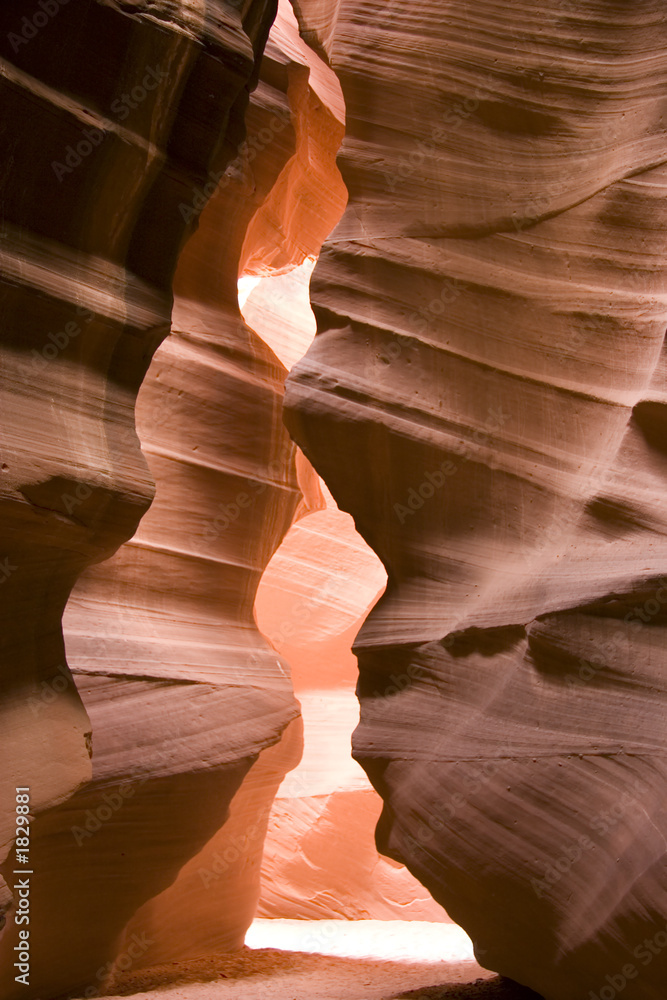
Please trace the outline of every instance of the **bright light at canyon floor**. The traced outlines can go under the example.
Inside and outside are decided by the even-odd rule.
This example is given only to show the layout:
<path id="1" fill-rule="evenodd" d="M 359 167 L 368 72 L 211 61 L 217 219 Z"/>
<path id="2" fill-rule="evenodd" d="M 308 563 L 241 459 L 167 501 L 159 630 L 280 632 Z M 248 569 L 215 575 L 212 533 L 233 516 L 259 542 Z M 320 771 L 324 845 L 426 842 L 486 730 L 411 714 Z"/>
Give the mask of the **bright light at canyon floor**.
<path id="1" fill-rule="evenodd" d="M 265 948 L 351 958 L 371 958 L 401 962 L 437 962 L 441 961 L 460 962 L 474 962 L 473 945 L 467 934 L 457 925 L 423 921 L 339 920 L 325 920 L 313 921 L 278 919 L 256 919 L 248 930 L 245 941 L 247 946 L 254 949 Z"/>

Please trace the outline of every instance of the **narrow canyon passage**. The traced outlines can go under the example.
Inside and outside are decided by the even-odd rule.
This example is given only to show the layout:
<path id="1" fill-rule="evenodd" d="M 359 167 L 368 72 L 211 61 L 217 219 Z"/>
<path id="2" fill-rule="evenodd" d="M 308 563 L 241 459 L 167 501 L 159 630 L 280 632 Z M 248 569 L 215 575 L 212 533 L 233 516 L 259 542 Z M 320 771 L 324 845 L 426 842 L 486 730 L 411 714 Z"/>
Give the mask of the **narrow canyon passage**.
<path id="1" fill-rule="evenodd" d="M 19 0 L 0 9 L 0 278 L 1 324 L 0 599 L 4 766 L 0 770 L 0 997 L 4 1000 L 78 1000 L 98 996 L 312 1000 L 664 1000 L 667 977 L 667 858 L 665 680 L 667 661 L 667 121 L 667 13 L 661 0 L 478 1 L 449 0 Z"/>

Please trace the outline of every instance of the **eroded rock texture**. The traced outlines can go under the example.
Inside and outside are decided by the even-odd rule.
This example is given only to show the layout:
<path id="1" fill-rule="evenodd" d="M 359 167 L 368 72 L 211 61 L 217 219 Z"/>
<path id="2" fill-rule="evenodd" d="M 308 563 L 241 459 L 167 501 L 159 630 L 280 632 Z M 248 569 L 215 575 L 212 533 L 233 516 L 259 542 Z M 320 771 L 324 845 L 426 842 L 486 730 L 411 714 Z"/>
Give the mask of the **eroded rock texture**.
<path id="1" fill-rule="evenodd" d="M 270 806 L 281 779 L 300 757 L 301 735 L 288 667 L 258 632 L 252 611 L 260 575 L 302 502 L 292 445 L 281 419 L 285 369 L 273 352 L 241 319 L 237 296 L 238 272 L 293 267 L 314 254 L 342 212 L 345 190 L 334 162 L 343 131 L 341 101 L 321 83 L 336 80 L 301 41 L 289 6 L 274 27 L 246 117 L 247 137 L 225 171 L 225 162 L 183 189 L 173 210 L 187 224 L 200 224 L 180 255 L 174 278 L 172 332 L 153 358 L 137 401 L 137 429 L 156 487 L 156 497 L 133 538 L 110 559 L 84 572 L 72 595 L 64 619 L 68 659 L 91 721 L 94 747 L 92 779 L 60 809 L 51 809 L 35 826 L 33 861 L 42 874 L 33 894 L 33 936 L 41 943 L 31 971 L 36 991 L 99 990 L 113 971 L 165 963 L 240 946 L 257 904 L 262 845 Z M 248 8 L 248 36 L 262 38 L 272 11 Z M 220 80 L 201 81 L 219 102 Z"/>
<path id="2" fill-rule="evenodd" d="M 257 916 L 320 919 L 416 919 L 446 922 L 448 916 L 404 866 L 378 855 L 373 834 L 383 805 L 360 766 L 350 758 L 350 736 L 358 722 L 359 708 L 354 692 L 358 671 L 350 646 L 366 615 L 383 590 L 387 578 L 381 563 L 355 531 L 351 517 L 339 511 L 324 484 L 320 489 L 325 507 L 309 512 L 294 523 L 263 575 L 255 605 L 258 625 L 290 664 L 295 693 L 301 705 L 304 729 L 304 753 L 299 765 L 282 783 L 269 822 L 262 863 L 262 889 Z M 263 303 L 266 310 L 276 302 L 270 289 Z M 258 288 L 280 282 L 282 278 L 267 278 Z M 293 327 L 291 323 L 287 333 L 291 341 Z"/>
<path id="3" fill-rule="evenodd" d="M 479 3 L 392 4 L 297 0 L 304 36 L 326 53 L 343 85 L 349 121 L 339 163 L 351 197 L 344 218 L 326 244 L 310 286 L 319 335 L 288 381 L 287 426 L 388 571 L 388 588 L 357 637 L 361 718 L 354 751 L 386 802 L 377 835 L 381 850 L 406 863 L 472 937 L 482 963 L 556 1000 L 622 991 L 627 998 L 661 999 L 667 979 L 665 676 L 667 401 L 664 346 L 667 237 L 664 101 L 667 29 L 663 6 L 653 0 L 628 5 L 585 0 L 555 5 Z"/>
<path id="4" fill-rule="evenodd" d="M 286 439 L 279 423 L 282 367 L 231 314 L 216 341 L 204 327 L 191 340 L 177 335 L 158 368 L 169 385 L 160 400 L 147 390 L 148 423 L 165 431 L 151 473 L 168 479 L 173 491 L 129 551 L 82 583 L 72 613 L 71 655 L 91 726 L 65 662 L 60 619 L 70 591 L 82 569 L 107 557 L 132 535 L 154 492 L 134 427 L 134 399 L 155 350 L 169 329 L 172 275 L 182 246 L 208 196 L 209 177 L 221 176 L 243 137 L 245 111 L 276 5 L 270 2 L 132 3 L 80 0 L 38 19 L 27 2 L 4 7 L 0 15 L 3 103 L 3 445 L 3 679 L 4 745 L 10 761 L 3 769 L 3 816 L 13 817 L 14 785 L 30 786 L 33 821 L 31 915 L 32 956 L 29 986 L 15 981 L 16 926 L 11 917 L 0 944 L 0 992 L 5 997 L 55 996 L 76 989 L 100 990 L 122 928 L 136 907 L 171 881 L 180 867 L 224 822 L 230 799 L 262 746 L 275 742 L 297 709 L 285 677 L 254 684 L 276 660 L 268 649 L 258 652 L 243 626 L 251 617 L 253 587 L 275 538 L 289 523 L 297 495 Z M 273 522 L 254 552 L 230 536 L 203 554 L 184 544 L 180 564 L 170 547 L 206 523 L 205 491 L 212 488 L 206 459 L 217 446 L 219 397 L 208 415 L 191 413 L 195 370 L 202 381 L 216 373 L 218 394 L 241 381 L 257 389 L 241 407 L 243 431 L 232 467 L 215 470 L 222 481 L 246 476 L 260 498 L 247 517 Z M 234 621 L 225 637 L 244 691 L 222 691 L 214 684 L 221 605 Z M 179 423 L 187 419 L 196 443 L 179 436 Z M 13 884 L 13 851 L 2 873 Z M 87 741 L 93 728 L 93 782 Z M 5 846 L 13 836 L 13 824 L 2 833 Z M 120 843 L 114 833 L 120 824 L 128 834 Z M 197 496 L 183 494 L 201 481 Z"/>
<path id="5" fill-rule="evenodd" d="M 368 612 L 384 589 L 387 576 L 379 560 L 355 530 L 351 516 L 342 512 L 308 462 L 298 454 L 299 478 L 306 508 L 290 528 L 263 574 L 255 602 L 255 616 L 261 631 L 288 662 L 296 696 L 300 702 L 304 729 L 304 752 L 301 761 L 280 786 L 264 839 L 258 916 L 283 918 L 406 919 L 448 921 L 448 916 L 404 866 L 379 855 L 373 837 L 382 804 L 359 765 L 350 758 L 350 736 L 358 721 L 359 707 L 354 693 L 358 672 L 351 644 Z M 307 295 L 313 260 L 289 272 L 241 281 L 242 314 L 289 368 L 305 353 L 315 334 L 315 322 Z"/>
<path id="6" fill-rule="evenodd" d="M 194 567 L 183 559 L 183 549 L 192 552 L 207 574 L 200 589 L 187 597 L 186 613 L 175 620 L 180 641 L 196 650 L 199 636 L 188 637 L 188 622 L 194 614 L 206 616 L 210 642 L 212 624 L 220 635 L 211 660 L 221 700 L 216 745 L 236 754 L 279 744 L 260 755 L 234 799 L 229 820 L 184 867 L 175 883 L 137 912 L 125 931 L 124 940 L 145 929 L 153 943 L 134 964 L 135 968 L 195 957 L 241 945 L 259 899 L 262 847 L 272 801 L 284 773 L 297 763 L 302 746 L 299 723 L 285 727 L 297 712 L 288 664 L 258 632 L 252 609 L 263 570 L 294 517 L 310 506 L 302 463 L 295 469 L 294 450 L 282 423 L 282 392 L 286 370 L 261 337 L 243 323 L 238 309 L 237 274 L 292 268 L 314 253 L 341 214 L 346 194 L 334 161 L 343 133 L 341 96 L 318 85 L 318 75 L 333 77 L 299 38 L 296 22 L 289 6 L 283 6 L 273 27 L 247 117 L 248 141 L 203 213 L 200 229 L 184 251 L 175 279 L 174 333 L 162 347 L 141 391 L 138 410 L 139 431 L 158 483 L 158 496 L 135 538 L 140 546 L 145 533 L 158 529 L 168 537 L 174 569 L 168 585 L 170 608 L 193 588 Z M 184 366 L 178 342 L 197 352 L 187 413 L 173 424 L 183 452 L 182 473 L 170 471 L 171 455 L 162 457 L 172 432 L 168 426 L 142 429 L 143 400 L 159 409 L 167 384 L 178 390 Z M 185 519 L 194 502 L 201 504 L 202 519 L 189 525 Z M 173 922 L 173 912 L 189 913 L 187 932 Z M 270 380 L 258 362 L 271 358 Z M 182 491 L 177 488 L 179 475 L 187 476 Z M 184 819 L 188 830 L 196 830 L 191 817 Z M 199 740 L 209 739 L 204 725 Z"/>

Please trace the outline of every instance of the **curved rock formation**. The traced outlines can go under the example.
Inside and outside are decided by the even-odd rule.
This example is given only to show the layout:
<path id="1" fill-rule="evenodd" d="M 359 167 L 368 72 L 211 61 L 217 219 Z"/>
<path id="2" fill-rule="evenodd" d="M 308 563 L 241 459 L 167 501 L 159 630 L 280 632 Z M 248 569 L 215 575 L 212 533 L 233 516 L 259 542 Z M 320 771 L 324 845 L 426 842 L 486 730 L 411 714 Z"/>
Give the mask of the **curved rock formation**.
<path id="1" fill-rule="evenodd" d="M 262 864 L 262 891 L 257 916 L 305 919 L 417 919 L 447 922 L 447 915 L 404 867 L 378 855 L 373 836 L 382 803 L 360 768 L 350 758 L 350 736 L 358 721 L 358 703 L 353 694 L 358 672 L 350 647 L 363 619 L 383 589 L 387 578 L 379 561 L 355 531 L 351 518 L 337 509 L 328 491 L 324 490 L 327 507 L 307 514 L 293 525 L 265 571 L 255 600 L 258 626 L 290 664 L 295 691 L 301 705 L 304 727 L 304 757 L 280 788 L 270 820 Z M 279 283 L 281 278 L 269 278 L 265 283 Z"/>
<path id="2" fill-rule="evenodd" d="M 159 872 L 151 856 L 154 831 L 169 829 L 173 812 L 199 806 L 197 843 L 223 822 L 228 800 L 250 765 L 255 751 L 245 742 L 221 752 L 214 742 L 215 689 L 179 676 L 179 683 L 149 684 L 138 663 L 145 646 L 118 670 L 116 633 L 98 627 L 102 614 L 90 598 L 91 632 L 110 637 L 101 651 L 93 642 L 84 653 L 93 660 L 103 652 L 103 676 L 82 676 L 79 687 L 100 739 L 93 738 L 94 782 L 90 784 L 90 724 L 66 664 L 60 619 L 71 588 L 84 568 L 105 558 L 132 535 L 154 492 L 134 427 L 134 400 L 153 353 L 169 329 L 172 276 L 181 247 L 197 218 L 183 210 L 211 173 L 223 172 L 243 136 L 245 111 L 275 7 L 269 0 L 235 4 L 83 0 L 50 12 L 22 3 L 3 8 L 0 18 L 4 99 L 3 244 L 2 255 L 5 422 L 2 507 L 4 515 L 3 690 L 11 758 L 3 786 L 3 816 L 13 816 L 14 786 L 30 786 L 31 827 L 31 956 L 29 977 L 18 982 L 13 964 L 19 927 L 11 918 L 2 936 L 0 990 L 5 997 L 53 996 L 73 987 L 99 989 L 119 931 L 139 901 L 161 889 L 182 863 L 183 845 L 167 838 Z M 253 734 L 260 746 L 272 741 L 296 710 L 290 692 L 275 698 L 271 736 Z M 124 580 L 125 594 L 164 584 L 169 565 L 158 557 L 150 580 Z M 248 345 L 259 380 L 281 380 L 276 360 Z M 107 880 L 86 884 L 85 845 L 93 834 L 97 861 Z M 133 828 L 133 852 L 123 852 L 109 835 L 115 818 Z M 142 705 L 144 727 L 128 743 L 114 711 L 128 718 Z M 207 755 L 228 772 L 227 797 L 210 793 L 220 776 L 201 767 Z M 184 742 L 163 748 L 166 712 Z M 210 730 L 209 742 L 187 746 L 192 727 Z M 275 394 L 267 387 L 263 403 L 277 425 Z M 124 589 L 119 581 L 115 593 L 106 593 L 105 619 Z M 3 877 L 14 886 L 14 851 L 3 865 Z M 163 610 L 151 624 L 168 634 L 169 621 Z M 283 454 L 275 477 L 287 481 L 288 454 Z M 5 847 L 14 835 L 14 822 L 2 837 Z M 124 901 L 118 910 L 111 901 L 114 893 Z M 78 796 L 57 809 L 77 787 Z"/>
<path id="3" fill-rule="evenodd" d="M 174 329 L 179 341 L 216 348 L 210 371 L 202 353 L 193 377 L 191 401 L 180 432 L 188 430 L 183 462 L 188 486 L 180 492 L 175 475 L 154 465 L 158 491 L 164 483 L 164 507 L 159 496 L 136 536 L 139 542 L 154 524 L 168 533 L 174 568 L 190 586 L 194 570 L 183 562 L 183 549 L 194 549 L 202 566 L 210 559 L 224 603 L 208 601 L 208 581 L 194 598 L 200 613 L 216 618 L 223 642 L 215 651 L 216 682 L 226 701 L 217 742 L 237 754 L 280 743 L 261 754 L 233 799 L 228 820 L 182 870 L 173 885 L 136 912 L 123 937 L 146 930 L 153 943 L 134 965 L 138 968 L 240 946 L 258 903 L 263 842 L 271 805 L 282 776 L 299 761 L 302 742 L 300 721 L 285 725 L 296 713 L 288 662 L 277 655 L 255 626 L 254 600 L 261 574 L 292 520 L 315 502 L 305 461 L 294 463 L 294 450 L 282 424 L 282 392 L 286 371 L 261 337 L 242 322 L 238 305 L 237 275 L 296 268 L 306 256 L 314 255 L 344 209 L 345 190 L 334 162 L 343 133 L 343 107 L 333 76 L 301 41 L 290 5 L 282 4 L 271 31 L 247 117 L 248 139 L 205 209 L 200 229 L 183 253 L 175 279 Z M 148 455 L 160 462 L 170 430 L 142 428 L 142 401 L 164 402 L 165 362 L 178 345 L 172 336 L 158 353 L 139 400 L 139 429 Z M 170 513 L 173 502 L 181 512 L 198 497 L 207 516 L 203 523 L 176 527 Z M 179 642 L 188 642 L 188 621 L 196 610 L 191 603 L 178 623 Z M 253 649 L 251 668 L 238 669 L 238 642 Z M 166 384 L 177 385 L 184 364 L 175 352 Z M 187 934 L 173 927 L 174 911 L 190 914 Z M 268 388 L 257 361 L 270 357 L 273 378 Z M 225 375 L 225 353 L 237 361 L 235 384 Z M 210 427 L 215 435 L 209 454 L 201 454 Z M 266 715 L 265 705 L 281 711 L 272 719 Z M 209 383 L 216 392 L 207 398 L 202 388 Z M 172 609 L 182 593 L 178 587 L 171 600 Z M 239 576 L 241 559 L 252 564 Z M 253 718 L 263 744 L 253 737 Z M 240 713 L 235 702 L 248 706 Z"/>
<path id="4" fill-rule="evenodd" d="M 361 715 L 354 751 L 386 803 L 376 836 L 382 851 L 405 863 L 474 939 L 480 962 L 554 1000 L 623 991 L 624 998 L 659 1000 L 667 977 L 667 922 L 664 691 L 667 548 L 665 533 L 665 299 L 667 140 L 663 120 L 665 17 L 660 3 L 608 4 L 587 0 L 554 6 L 478 4 L 414 5 L 297 0 L 304 36 L 325 52 L 343 85 L 349 124 L 339 163 L 351 197 L 344 218 L 326 244 L 310 285 L 319 336 L 288 379 L 287 420 L 294 437 L 388 570 L 388 588 L 357 637 Z"/>
<path id="5" fill-rule="evenodd" d="M 257 902 L 262 842 L 271 802 L 283 774 L 299 760 L 300 734 L 289 669 L 256 629 L 252 604 L 263 569 L 292 520 L 300 500 L 292 444 L 280 418 L 285 367 L 240 317 L 237 296 L 238 270 L 294 266 L 315 253 L 342 210 L 345 191 L 335 167 L 335 153 L 342 137 L 341 104 L 324 105 L 328 92 L 318 81 L 317 60 L 301 41 L 289 7 L 276 24 L 246 116 L 247 136 L 231 164 L 179 190 L 175 211 L 184 223 L 199 226 L 180 256 L 174 279 L 173 330 L 152 361 L 137 402 L 137 429 L 158 491 L 135 536 L 111 558 L 85 572 L 74 589 L 64 620 L 68 658 L 91 721 L 94 751 L 92 779 L 60 809 L 52 809 L 36 823 L 31 857 L 43 873 L 34 890 L 32 935 L 41 942 L 31 968 L 31 987 L 38 995 L 74 989 L 98 992 L 112 972 L 240 946 Z M 271 10 L 248 7 L 244 15 L 248 36 L 263 40 Z M 226 867 L 222 878 L 201 879 L 201 870 L 219 874 L 216 858 L 238 851 L 239 863 Z M 188 933 L 174 925 L 173 912 L 188 914 Z M 1 947 L 12 950 L 16 940 L 7 933 Z M 256 829 L 238 844 L 244 823 Z M 73 939 L 70 921 L 82 922 L 84 926 Z M 229 825 L 229 806 L 238 791 Z"/>
<path id="6" fill-rule="evenodd" d="M 373 834 L 382 804 L 362 770 L 349 758 L 350 736 L 358 721 L 358 703 L 353 693 L 359 671 L 350 647 L 358 629 L 387 582 L 383 566 L 356 532 L 351 517 L 338 510 L 328 490 L 300 455 L 300 481 L 308 507 L 293 524 L 264 572 L 254 605 L 258 627 L 290 665 L 295 693 L 301 705 L 304 729 L 304 758 L 282 784 L 269 820 L 262 861 L 262 889 L 256 916 L 303 919 L 421 919 L 447 922 L 448 916 L 404 867 L 378 855 Z M 242 314 L 289 368 L 305 353 L 315 334 L 315 323 L 307 294 L 314 261 L 309 260 L 288 273 L 243 280 Z M 305 464 L 315 481 L 307 482 Z M 355 843 L 354 857 L 350 856 L 349 843 Z"/>

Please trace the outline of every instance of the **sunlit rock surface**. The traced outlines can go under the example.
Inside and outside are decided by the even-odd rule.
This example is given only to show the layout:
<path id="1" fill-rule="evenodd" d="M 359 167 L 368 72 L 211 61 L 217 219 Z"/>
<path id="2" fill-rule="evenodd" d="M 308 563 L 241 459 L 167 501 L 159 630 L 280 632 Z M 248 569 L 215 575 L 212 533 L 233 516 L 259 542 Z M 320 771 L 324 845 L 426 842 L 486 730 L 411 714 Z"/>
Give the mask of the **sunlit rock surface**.
<path id="1" fill-rule="evenodd" d="M 325 508 L 307 514 L 294 524 L 268 566 L 258 590 L 256 611 L 259 627 L 291 665 L 295 692 L 301 704 L 304 726 L 304 754 L 299 766 L 283 781 L 271 816 L 264 848 L 259 916 L 273 917 L 368 919 L 418 919 L 446 922 L 448 916 L 404 867 L 378 855 L 373 836 L 382 804 L 360 767 L 350 757 L 350 736 L 358 721 L 359 706 L 354 694 L 358 671 L 350 646 L 366 614 L 383 589 L 386 577 L 382 566 L 355 531 L 350 516 L 338 510 L 324 486 Z"/>
<path id="2" fill-rule="evenodd" d="M 52 995 L 71 985 L 87 983 L 109 951 L 97 947 L 94 936 L 111 932 L 82 905 L 76 878 L 57 868 L 55 842 L 75 848 L 64 809 L 51 810 L 91 778 L 90 733 L 92 728 L 66 665 L 60 619 L 70 591 L 82 569 L 109 556 L 132 535 L 153 494 L 153 483 L 134 429 L 134 399 L 155 350 L 169 330 L 172 272 L 191 223 L 178 208 L 209 170 L 224 170 L 241 138 L 248 91 L 275 9 L 263 0 L 239 6 L 223 3 L 160 3 L 80 2 L 61 7 L 52 16 L 28 3 L 4 4 L 0 17 L 3 106 L 2 236 L 3 448 L 1 500 L 3 514 L 2 659 L 5 764 L 3 768 L 3 845 L 13 838 L 14 786 L 29 786 L 33 817 L 30 862 L 41 876 L 32 883 L 33 948 L 30 984 L 15 981 L 16 926 L 12 911 L 0 947 L 0 992 L 4 997 Z M 147 760 L 140 747 L 121 746 L 112 770 L 115 776 L 143 774 Z M 2 870 L 13 885 L 14 851 Z M 40 845 L 50 838 L 54 850 L 48 863 Z M 153 718 L 148 715 L 143 737 L 150 746 Z M 167 817 L 154 812 L 151 822 L 164 827 Z M 241 754 L 231 763 L 238 781 Z M 0 901 L 3 910 L 11 901 L 3 888 Z"/>
<path id="3" fill-rule="evenodd" d="M 267 566 L 257 593 L 254 612 L 261 631 L 290 665 L 295 691 L 301 705 L 304 728 L 304 755 L 298 767 L 282 783 L 269 821 L 262 862 L 262 888 L 257 913 L 263 917 L 308 919 L 404 919 L 408 914 L 420 920 L 447 921 L 447 915 L 403 866 L 378 855 L 373 835 L 382 804 L 362 770 L 350 757 L 350 736 L 358 721 L 358 703 L 353 693 L 359 671 L 350 646 L 367 612 L 384 589 L 386 575 L 382 565 L 355 530 L 351 517 L 338 509 L 326 486 L 305 467 L 305 460 L 299 456 L 300 481 L 306 505 Z M 314 318 L 307 298 L 312 261 L 288 273 L 240 281 L 243 316 L 289 367 L 304 354 L 314 335 Z M 349 843 L 356 844 L 351 856 Z"/>
<path id="4" fill-rule="evenodd" d="M 334 222 L 325 209 L 311 220 L 313 194 L 329 169 L 328 195 L 340 216 L 344 191 L 333 161 L 343 130 L 338 111 L 319 105 L 319 117 L 329 121 L 325 136 L 300 138 L 317 106 L 309 91 L 309 68 L 279 45 L 280 33 L 292 33 L 295 45 L 317 61 L 299 39 L 288 7 L 267 48 L 246 118 L 247 136 L 227 169 L 213 172 L 183 193 L 175 209 L 185 221 L 199 226 L 180 256 L 174 279 L 172 331 L 150 365 L 137 403 L 137 429 L 156 487 L 156 498 L 133 538 L 113 558 L 84 573 L 67 607 L 64 624 L 68 656 L 93 729 L 93 780 L 58 812 L 35 843 L 53 871 L 40 902 L 40 934 L 64 966 L 101 987 L 110 968 L 129 961 L 133 969 L 241 945 L 256 905 L 263 835 L 271 802 L 284 773 L 300 758 L 300 734 L 289 669 L 255 627 L 252 605 L 261 573 L 302 503 L 292 445 L 281 420 L 284 367 L 272 351 L 243 321 L 238 309 L 237 278 L 247 256 L 258 262 L 264 251 L 273 266 L 292 267 L 314 253 Z M 81 942 L 71 943 L 68 924 L 55 918 L 64 891 L 88 922 Z M 233 849 L 240 860 L 210 882 L 199 874 Z M 298 158 L 318 154 L 321 173 L 303 171 Z M 293 199 L 272 200 L 272 191 L 286 179 Z M 187 914 L 188 934 L 174 925 L 173 912 Z M 260 752 L 278 744 L 267 760 L 256 761 Z M 244 827 L 254 827 L 255 834 L 238 843 Z M 238 792 L 228 824 L 229 803 Z"/>
<path id="5" fill-rule="evenodd" d="M 304 39 L 284 5 L 259 63 L 276 7 L 271 1 L 71 0 L 52 16 L 22 0 L 0 11 L 3 158 L 1 235 L 3 455 L 0 462 L 3 734 L 8 764 L 3 767 L 0 908 L 9 919 L 0 939 L 0 995 L 11 1000 L 97 994 L 111 975 L 239 945 L 259 896 L 262 841 L 268 830 L 260 911 L 305 916 L 443 917 L 426 889 L 470 935 L 481 963 L 554 999 L 663 1000 L 667 957 L 664 677 L 667 582 L 665 486 L 667 469 L 665 15 L 659 0 L 573 0 L 557 5 L 294 0 Z M 31 973 L 28 985 L 16 980 L 14 791 L 31 788 Z M 340 763 L 356 716 L 350 643 L 384 585 L 383 570 L 351 531 L 352 520 L 387 571 L 387 586 L 356 639 L 361 710 L 354 751 L 384 802 L 376 839 L 390 861 L 379 861 L 369 837 L 379 804 L 353 760 Z M 302 299 L 308 270 L 350 193 L 347 210 L 326 245 L 310 284 L 319 335 L 290 380 L 287 419 L 298 453 L 282 425 L 283 383 L 309 319 Z M 301 730 L 288 660 L 303 704 L 308 749 L 300 769 Z M 339 79 L 349 115 L 338 175 L 333 161 L 344 131 Z M 239 275 L 246 281 L 243 321 L 236 297 Z M 314 465 L 344 513 L 329 504 Z"/>
<path id="6" fill-rule="evenodd" d="M 391 4 L 296 0 L 305 38 L 326 53 L 343 86 L 349 123 L 339 163 L 351 197 L 343 219 L 326 244 L 310 283 L 319 336 L 288 379 L 287 420 L 294 437 L 388 571 L 387 589 L 356 639 L 361 710 L 354 751 L 386 803 L 377 833 L 382 850 L 405 863 L 471 936 L 482 964 L 558 1000 L 615 990 L 638 1000 L 662 998 L 667 977 L 666 780 L 664 703 L 667 625 L 665 299 L 667 159 L 663 96 L 667 23 L 660 3 L 543 5 Z"/>

